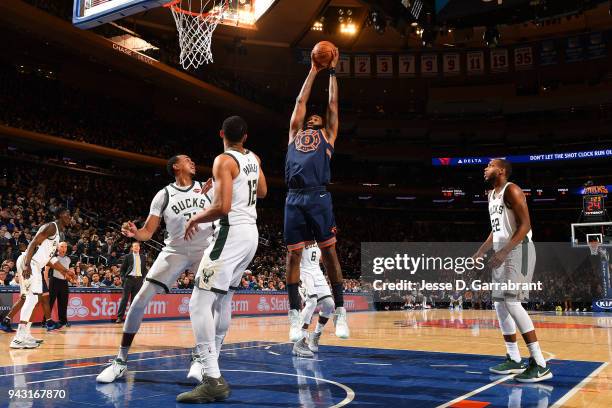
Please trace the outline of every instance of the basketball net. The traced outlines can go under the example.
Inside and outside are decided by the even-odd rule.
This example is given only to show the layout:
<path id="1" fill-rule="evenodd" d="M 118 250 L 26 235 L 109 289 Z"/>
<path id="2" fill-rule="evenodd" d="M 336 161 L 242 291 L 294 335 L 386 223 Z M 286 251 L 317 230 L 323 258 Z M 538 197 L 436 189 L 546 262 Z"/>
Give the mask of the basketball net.
<path id="1" fill-rule="evenodd" d="M 212 35 L 217 26 L 221 22 L 224 13 L 227 9 L 229 5 L 228 0 L 174 0 L 164 6 L 171 10 L 177 28 L 180 48 L 180 55 L 179 62 L 184 69 L 194 68 L 195 69 L 204 64 L 213 62 L 213 57 L 211 49 Z"/>

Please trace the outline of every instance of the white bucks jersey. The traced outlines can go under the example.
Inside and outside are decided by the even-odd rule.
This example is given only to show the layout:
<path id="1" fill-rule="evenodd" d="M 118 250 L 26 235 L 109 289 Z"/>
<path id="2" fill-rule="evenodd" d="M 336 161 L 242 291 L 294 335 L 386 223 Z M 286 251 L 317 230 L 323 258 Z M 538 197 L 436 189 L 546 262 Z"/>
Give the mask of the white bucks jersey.
<path id="1" fill-rule="evenodd" d="M 220 225 L 256 224 L 257 214 L 256 210 L 257 194 L 257 185 L 259 178 L 259 163 L 254 153 L 247 150 L 243 153 L 235 150 L 229 150 L 223 153 L 235 159 L 239 168 L 239 173 L 233 181 L 231 208 L 228 215 L 220 220 Z"/>
<path id="2" fill-rule="evenodd" d="M 502 243 L 510 241 L 517 228 L 517 224 L 514 212 L 512 209 L 507 207 L 504 199 L 505 189 L 512 183 L 508 182 L 504 186 L 500 192 L 496 193 L 494 189 L 489 193 L 489 202 L 488 207 L 489 211 L 494 243 Z M 526 237 L 531 241 L 532 234 L 531 230 L 527 233 Z"/>
<path id="3" fill-rule="evenodd" d="M 158 192 L 151 205 L 150 214 L 164 218 L 166 230 L 164 243 L 168 246 L 175 248 L 183 247 L 187 245 L 194 246 L 206 246 L 208 238 L 212 235 L 214 228 L 212 223 L 203 223 L 198 225 L 198 230 L 191 241 L 186 241 L 184 237 L 187 221 L 199 212 L 210 206 L 212 199 L 212 190 L 205 194 L 202 189 L 202 183 L 193 181 L 190 187 L 182 187 L 178 186 L 173 182 Z"/>
<path id="4" fill-rule="evenodd" d="M 304 248 L 302 254 L 300 266 L 300 273 L 310 275 L 312 278 L 315 286 L 327 285 L 327 282 L 320 267 L 321 252 L 319 248 L 316 243 Z"/>
<path id="5" fill-rule="evenodd" d="M 32 258 L 41 268 L 45 266 L 55 254 L 58 247 L 60 241 L 60 237 L 59 228 L 57 223 L 53 222 L 56 228 L 55 235 L 48 238 L 43 241 L 39 246 Z"/>

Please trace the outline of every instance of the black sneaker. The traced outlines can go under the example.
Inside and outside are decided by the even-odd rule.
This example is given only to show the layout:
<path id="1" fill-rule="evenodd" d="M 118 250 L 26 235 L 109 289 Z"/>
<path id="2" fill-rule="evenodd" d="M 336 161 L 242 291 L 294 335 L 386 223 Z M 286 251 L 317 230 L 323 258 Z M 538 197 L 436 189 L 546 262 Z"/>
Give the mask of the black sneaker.
<path id="1" fill-rule="evenodd" d="M 10 320 L 6 318 L 0 322 L 0 330 L 4 331 L 8 333 L 14 332 L 16 331 L 12 328 L 12 324 Z"/>
<path id="2" fill-rule="evenodd" d="M 187 403 L 198 403 L 198 404 L 215 402 L 218 401 L 222 401 L 228 398 L 230 394 L 230 390 L 229 386 L 222 376 L 218 378 L 212 378 L 205 375 L 203 382 L 190 391 L 179 394 L 176 399 L 176 402 Z"/>
<path id="3" fill-rule="evenodd" d="M 519 382 L 526 383 L 534 383 L 551 379 L 553 375 L 550 369 L 551 368 L 539 366 L 533 358 L 529 358 L 529 367 L 522 373 L 515 376 L 514 379 Z"/>

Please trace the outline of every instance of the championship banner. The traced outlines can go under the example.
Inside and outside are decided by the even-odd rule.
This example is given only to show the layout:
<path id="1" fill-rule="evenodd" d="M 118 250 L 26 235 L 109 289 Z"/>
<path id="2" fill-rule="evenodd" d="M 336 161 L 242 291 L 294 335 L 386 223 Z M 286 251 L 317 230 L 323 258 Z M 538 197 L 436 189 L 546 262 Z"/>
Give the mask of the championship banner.
<path id="1" fill-rule="evenodd" d="M 569 63 L 582 61 L 584 58 L 584 50 L 581 37 L 576 36 L 567 38 L 565 53 L 565 62 Z"/>
<path id="2" fill-rule="evenodd" d="M 360 76 L 362 77 L 371 75 L 371 59 L 369 55 L 356 55 L 354 58 L 354 72 L 355 76 Z"/>
<path id="3" fill-rule="evenodd" d="M 377 69 L 377 77 L 389 77 L 393 75 L 393 59 L 391 55 L 377 55 L 376 59 Z"/>
<path id="4" fill-rule="evenodd" d="M 507 72 L 509 68 L 508 53 L 508 49 L 492 49 L 490 52 L 490 64 L 491 72 Z"/>
<path id="5" fill-rule="evenodd" d="M 70 293 L 68 302 L 67 315 L 69 322 L 99 321 L 106 322 L 116 319 L 118 309 L 121 297 L 121 292 L 91 292 L 86 293 Z M 245 293 L 237 292 L 232 299 L 232 315 L 254 315 L 287 314 L 289 307 L 287 292 L 257 292 L 245 291 Z M 192 292 L 155 295 L 145 310 L 144 319 L 189 318 L 189 302 Z M 370 310 L 371 298 L 369 294 L 346 294 L 344 296 L 344 305 L 347 311 L 361 311 Z M 11 306 L 19 298 L 19 292 L 0 293 L 0 300 L 7 305 L 3 307 L 7 313 Z M 37 306 L 33 313 L 34 321 L 42 321 L 42 307 Z M 57 306 L 53 311 L 52 318 L 57 321 Z M 13 322 L 18 323 L 19 313 L 14 317 Z M 2 296 L 6 296 L 5 300 Z"/>
<path id="6" fill-rule="evenodd" d="M 589 34 L 587 38 L 588 44 L 586 51 L 586 55 L 587 59 L 594 59 L 605 58 L 607 53 L 606 48 L 606 44 L 605 39 L 601 32 Z"/>
<path id="7" fill-rule="evenodd" d="M 416 60 L 414 55 L 399 55 L 398 60 L 398 72 L 400 77 L 414 77 L 416 74 L 416 70 L 415 66 L 416 64 Z"/>
<path id="8" fill-rule="evenodd" d="M 540 58 L 539 65 L 542 66 L 553 65 L 558 63 L 558 53 L 553 40 L 549 40 L 547 41 L 543 41 L 540 45 L 540 53 L 539 60 Z"/>
<path id="9" fill-rule="evenodd" d="M 453 75 L 458 75 L 461 73 L 460 58 L 460 54 L 456 53 L 449 53 L 443 55 L 443 71 L 444 75 L 452 76 Z"/>
<path id="10" fill-rule="evenodd" d="M 480 51 L 471 51 L 466 54 L 467 74 L 470 75 L 482 75 L 484 72 L 484 52 Z"/>
<path id="11" fill-rule="evenodd" d="M 515 70 L 524 70 L 533 68 L 533 59 L 532 48 L 533 47 L 529 46 L 524 47 L 514 48 L 514 62 Z"/>
<path id="12" fill-rule="evenodd" d="M 338 63 L 336 67 L 336 74 L 340 76 L 346 76 L 350 74 L 350 56 L 341 54 L 339 57 Z"/>
<path id="13" fill-rule="evenodd" d="M 421 74 L 424 76 L 436 76 L 438 73 L 438 58 L 437 54 L 425 54 L 421 56 Z"/>

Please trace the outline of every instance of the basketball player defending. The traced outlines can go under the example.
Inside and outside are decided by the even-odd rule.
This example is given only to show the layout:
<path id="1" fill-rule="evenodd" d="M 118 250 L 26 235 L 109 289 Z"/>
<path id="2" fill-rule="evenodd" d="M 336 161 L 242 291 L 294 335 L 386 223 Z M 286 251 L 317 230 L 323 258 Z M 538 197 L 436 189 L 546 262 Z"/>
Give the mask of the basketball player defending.
<path id="1" fill-rule="evenodd" d="M 512 171 L 510 162 L 503 159 L 495 159 L 490 161 L 484 172 L 484 178 L 495 188 L 490 192 L 488 205 L 492 230 L 487 239 L 475 254 L 475 258 L 481 257 L 492 248 L 495 252 L 490 261 L 494 283 L 505 283 L 509 282 L 519 283 L 530 282 L 535 268 L 535 248 L 531 238 L 532 234 L 529 214 L 525 196 L 520 187 L 507 181 Z M 520 382 L 534 383 L 549 379 L 553 376 L 545 361 L 537 339 L 533 322 L 520 302 L 528 300 L 528 293 L 523 291 L 493 290 L 492 296 L 507 350 L 506 361 L 489 369 L 496 374 L 519 374 L 513 378 Z M 522 363 L 516 337 L 517 326 L 530 352 L 529 366 Z"/>
<path id="2" fill-rule="evenodd" d="M 343 299 L 343 277 L 336 251 L 336 228 L 331 195 L 325 188 L 330 181 L 330 162 L 334 149 L 338 128 L 338 89 L 335 70 L 339 55 L 336 48 L 329 69 L 329 98 L 325 124 L 322 117 L 318 115 L 309 116 L 304 127 L 307 104 L 316 75 L 323 69 L 312 60 L 310 71 L 297 98 L 296 104 L 290 122 L 288 149 L 286 157 L 285 180 L 289 189 L 285 204 L 284 225 L 284 235 L 288 250 L 287 257 L 287 284 L 290 307 L 289 313 L 290 331 L 289 335 L 290 341 L 297 342 L 303 338 L 302 327 L 303 323 L 299 315 L 300 301 L 298 286 L 300 278 L 300 263 L 305 242 L 312 240 L 313 236 L 321 250 L 321 257 L 332 286 L 332 291 L 336 309 L 334 317 L 336 328 L 336 335 L 341 338 L 349 338 L 349 331 Z"/>
<path id="3" fill-rule="evenodd" d="M 121 343 L 116 359 L 97 376 L 97 381 L 101 383 L 109 383 L 124 376 L 126 370 L 129 349 L 140 326 L 147 306 L 155 294 L 166 293 L 181 273 L 188 269 L 194 271 L 199 263 L 214 229 L 213 224 L 210 222 L 195 232 L 191 241 L 185 241 L 183 237 L 187 221 L 201 210 L 210 206 L 211 202 L 208 191 L 211 187 L 211 180 L 205 184 L 192 180 L 196 173 L 196 165 L 187 155 L 177 155 L 169 159 L 166 167 L 168 174 L 174 177 L 175 181 L 158 192 L 152 200 L 149 214 L 142 228 L 138 229 L 131 220 L 123 224 L 122 233 L 126 236 L 141 241 L 149 240 L 158 228 L 163 217 L 166 231 L 165 245 L 150 269 L 141 288 L 129 307 L 124 325 Z"/>
<path id="4" fill-rule="evenodd" d="M 321 251 L 313 240 L 306 243 L 306 245 L 302 252 L 302 256 L 300 268 L 300 274 L 302 285 L 305 290 L 305 305 L 300 314 L 300 318 L 303 323 L 302 329 L 303 333 L 302 339 L 295 343 L 293 347 L 293 354 L 302 357 L 313 357 L 313 353 L 318 352 L 319 348 L 319 342 L 324 326 L 333 315 L 335 307 L 329 286 L 320 267 Z M 309 336 L 308 332 L 308 328 L 315 310 L 318 304 L 320 305 L 319 319 L 315 329 Z"/>
<path id="5" fill-rule="evenodd" d="M 42 341 L 35 339 L 30 332 L 31 323 L 29 322 L 33 311 L 39 300 L 42 302 L 43 284 L 42 270 L 50 261 L 55 254 L 60 241 L 60 235 L 66 226 L 71 224 L 71 216 L 69 210 L 60 207 L 56 212 L 56 220 L 41 226 L 33 240 L 29 244 L 25 253 L 21 254 L 17 260 L 17 272 L 19 276 L 21 294 L 26 296 L 20 312 L 20 320 L 17 332 L 9 347 L 16 349 L 26 349 L 38 347 Z M 50 266 L 65 274 L 71 273 L 58 262 Z"/>
<path id="6" fill-rule="evenodd" d="M 247 138 L 247 124 L 241 117 L 233 116 L 225 119 L 220 133 L 224 144 L 224 152 L 216 157 L 213 166 L 214 188 L 215 192 L 212 205 L 189 220 L 186 226 L 185 239 L 190 241 L 198 231 L 198 224 L 219 220 L 220 228 L 216 231 L 210 246 L 206 250 L 197 271 L 195 284 L 189 307 L 192 326 L 196 342 L 196 350 L 203 366 L 204 377 L 202 383 L 190 391 L 177 396 L 177 402 L 192 403 L 206 403 L 225 400 L 230 394 L 230 387 L 220 373 L 218 362 L 218 349 L 221 345 L 231 317 L 231 299 L 241 280 L 243 273 L 254 257 L 258 244 L 258 237 L 256 204 L 258 198 L 263 198 L 267 193 L 266 181 L 259 157 L 242 146 Z M 222 325 L 219 320 L 226 322 Z"/>

